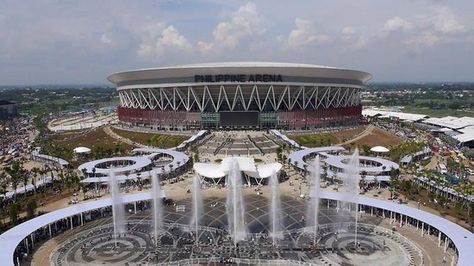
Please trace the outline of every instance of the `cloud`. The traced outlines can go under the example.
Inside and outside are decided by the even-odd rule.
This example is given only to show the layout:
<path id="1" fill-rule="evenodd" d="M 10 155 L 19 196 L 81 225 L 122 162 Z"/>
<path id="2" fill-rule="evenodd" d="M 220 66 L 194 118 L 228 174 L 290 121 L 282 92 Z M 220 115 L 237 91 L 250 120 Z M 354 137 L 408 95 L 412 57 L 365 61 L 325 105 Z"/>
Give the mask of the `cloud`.
<path id="1" fill-rule="evenodd" d="M 156 23 L 147 26 L 142 38 L 142 42 L 137 52 L 141 57 L 148 57 L 150 56 L 155 57 L 163 55 L 167 51 L 191 51 L 192 47 L 189 41 L 181 34 L 178 31 L 173 25 L 166 26 L 162 23 Z"/>
<path id="2" fill-rule="evenodd" d="M 407 45 L 410 48 L 416 51 L 419 51 L 420 49 L 433 46 L 440 42 L 441 38 L 433 33 L 431 32 L 424 32 L 424 33 L 414 36 L 408 39 L 403 41 L 403 43 Z"/>
<path id="3" fill-rule="evenodd" d="M 341 33 L 344 35 L 350 35 L 355 34 L 355 29 L 352 27 L 344 27 Z"/>
<path id="4" fill-rule="evenodd" d="M 409 30 L 412 28 L 412 24 L 406 20 L 400 17 L 396 16 L 387 20 L 384 25 L 384 30 L 388 31 L 388 32 L 404 30 Z"/>
<path id="5" fill-rule="evenodd" d="M 134 68 L 162 66 L 210 61 L 253 60 L 290 61 L 359 68 L 374 72 L 374 76 L 390 79 L 416 79 L 421 72 L 427 80 L 431 76 L 438 79 L 455 75 L 460 79 L 472 80 L 472 70 L 474 34 L 474 21 L 471 17 L 472 0 L 442 1 L 418 1 L 406 0 L 341 2 L 337 1 L 316 1 L 302 0 L 295 4 L 272 0 L 220 1 L 213 0 L 165 1 L 148 0 L 136 1 L 117 0 L 47 1 L 24 0 L 20 1 L 3 1 L 0 11 L 0 83 L 76 83 L 105 82 L 104 78 L 111 72 Z M 413 64 L 407 67 L 407 55 Z"/>
<path id="6" fill-rule="evenodd" d="M 430 22 L 435 30 L 442 33 L 447 34 L 453 34 L 462 33 L 466 31 L 466 27 L 460 22 L 458 20 L 451 9 L 445 6 L 438 6 L 433 8 L 433 14 L 425 19 Z"/>
<path id="7" fill-rule="evenodd" d="M 101 43 L 108 45 L 113 43 L 112 42 L 112 41 L 109 36 L 105 33 L 103 33 L 100 38 Z"/>
<path id="8" fill-rule="evenodd" d="M 262 34 L 266 31 L 262 24 L 262 17 L 259 13 L 255 4 L 250 2 L 238 7 L 238 10 L 230 15 L 232 18 L 231 20 L 218 23 L 212 33 L 214 38 L 215 39 L 211 42 L 198 41 L 198 49 L 204 53 L 214 49 L 235 49 L 244 38 Z"/>
<path id="9" fill-rule="evenodd" d="M 287 38 L 279 37 L 279 41 L 287 48 L 296 48 L 307 45 L 317 43 L 323 43 L 328 41 L 331 39 L 328 35 L 322 34 L 316 34 L 313 26 L 309 20 L 299 18 L 295 18 L 295 27 L 290 33 Z"/>

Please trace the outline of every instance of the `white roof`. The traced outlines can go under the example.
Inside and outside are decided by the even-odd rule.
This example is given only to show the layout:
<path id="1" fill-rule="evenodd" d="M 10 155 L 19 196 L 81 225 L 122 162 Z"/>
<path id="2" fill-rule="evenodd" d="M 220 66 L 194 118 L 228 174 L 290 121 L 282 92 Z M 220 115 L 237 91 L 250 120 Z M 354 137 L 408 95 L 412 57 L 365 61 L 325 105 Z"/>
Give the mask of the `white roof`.
<path id="1" fill-rule="evenodd" d="M 248 175 L 257 178 L 268 178 L 274 173 L 272 172 L 276 172 L 276 173 L 280 171 L 282 167 L 282 164 L 278 163 L 269 163 L 271 164 L 267 164 L 257 165 L 257 168 L 258 176 L 252 176 L 250 172 Z"/>
<path id="2" fill-rule="evenodd" d="M 474 133 L 464 133 L 466 134 L 461 134 L 453 136 L 452 137 L 461 143 L 470 142 L 470 141 L 474 141 Z"/>
<path id="3" fill-rule="evenodd" d="M 369 174 L 386 172 L 392 170 L 390 168 L 399 169 L 399 165 L 389 160 L 384 159 L 377 157 L 359 156 L 359 161 L 369 161 L 376 162 L 379 166 L 359 166 L 359 172 L 365 171 Z M 348 155 L 343 155 L 341 156 L 332 156 L 328 157 L 325 161 L 328 165 L 342 169 L 346 169 L 350 166 L 346 162 L 352 157 Z"/>
<path id="4" fill-rule="evenodd" d="M 387 147 L 379 146 L 374 146 L 376 147 L 372 147 L 370 150 L 370 151 L 375 152 L 381 153 L 385 153 L 389 152 L 389 149 L 385 148 Z"/>
<path id="5" fill-rule="evenodd" d="M 78 147 L 73 149 L 74 153 L 90 153 L 91 151 L 91 149 L 86 147 Z"/>
<path id="6" fill-rule="evenodd" d="M 45 160 L 55 163 L 57 163 L 63 167 L 68 166 L 69 164 L 67 161 L 61 158 L 55 157 L 48 155 L 40 154 L 41 149 L 40 147 L 36 147 L 35 150 L 32 151 L 32 155 L 35 157 Z"/>
<path id="7" fill-rule="evenodd" d="M 140 69 L 114 73 L 107 78 L 111 82 L 117 84 L 124 81 L 149 80 L 159 78 L 182 77 L 206 74 L 279 74 L 287 76 L 320 77 L 353 80 L 364 82 L 370 80 L 372 76 L 366 72 L 355 70 L 307 64 L 291 63 L 259 62 L 219 62 L 215 63 L 207 63 L 183 65 L 155 68 Z"/>
<path id="8" fill-rule="evenodd" d="M 93 168 L 97 174 L 103 174 L 107 175 L 112 172 L 122 172 L 135 171 L 143 168 L 151 164 L 151 160 L 145 156 L 128 156 L 124 157 L 118 157 L 106 158 L 88 162 L 81 165 L 77 168 L 81 171 L 85 168 L 87 173 L 94 173 Z M 132 164 L 121 166 L 117 166 L 109 168 L 101 168 L 97 165 L 105 163 L 121 162 L 122 161 L 131 161 Z"/>
<path id="9" fill-rule="evenodd" d="M 394 112 L 385 110 L 373 109 L 363 109 L 362 111 L 362 115 L 364 116 L 368 116 L 370 117 L 379 115 L 385 117 L 392 117 L 397 118 L 401 120 L 415 122 L 413 121 L 418 121 L 427 118 L 428 116 L 423 114 L 419 114 L 400 112 Z"/>
<path id="10" fill-rule="evenodd" d="M 273 171 L 277 172 L 281 170 L 282 166 L 280 163 L 276 163 L 264 164 L 256 165 L 253 158 L 245 157 L 228 157 L 224 158 L 220 164 L 202 163 L 195 163 L 193 167 L 196 172 L 201 176 L 208 178 L 213 178 L 218 179 L 223 177 L 227 175 L 230 169 L 230 166 L 234 160 L 237 160 L 239 170 L 243 172 L 249 176 L 256 178 L 267 178 L 272 175 Z"/>
<path id="11" fill-rule="evenodd" d="M 198 174 L 207 178 L 214 178 L 218 179 L 224 177 L 226 174 L 222 168 L 221 164 L 217 164 L 199 163 L 195 163 L 193 166 L 194 169 Z"/>
<path id="12" fill-rule="evenodd" d="M 447 117 L 437 118 L 430 118 L 423 121 L 425 123 L 438 126 L 440 127 L 444 127 L 452 129 L 459 129 L 470 126 L 474 126 L 474 117 L 461 117 L 445 116 Z"/>
<path id="13" fill-rule="evenodd" d="M 280 131 L 273 129 L 269 131 L 271 132 L 270 133 L 274 135 L 287 143 L 292 146 L 297 147 L 295 148 L 299 148 L 301 147 L 297 142 L 293 140 L 288 138 L 287 136 L 283 134 Z"/>
<path id="14" fill-rule="evenodd" d="M 207 130 L 201 130 L 196 133 L 196 134 L 192 136 L 188 139 L 184 141 L 179 145 L 175 148 L 178 150 L 185 148 L 187 144 L 190 144 L 194 142 L 195 140 L 204 135 L 207 133 Z"/>

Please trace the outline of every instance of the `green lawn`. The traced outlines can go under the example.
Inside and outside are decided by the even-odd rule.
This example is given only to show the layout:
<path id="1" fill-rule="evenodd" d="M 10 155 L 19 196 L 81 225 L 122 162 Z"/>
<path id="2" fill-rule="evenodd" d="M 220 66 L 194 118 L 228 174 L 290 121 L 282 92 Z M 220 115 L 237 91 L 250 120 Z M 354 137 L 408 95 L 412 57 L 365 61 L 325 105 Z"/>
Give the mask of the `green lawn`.
<path id="1" fill-rule="evenodd" d="M 294 140 L 298 143 L 303 146 L 310 147 L 316 147 L 329 146 L 338 142 L 337 138 L 330 134 L 326 134 L 324 133 L 322 134 L 318 134 L 296 135 L 290 135 L 289 138 Z"/>
<path id="2" fill-rule="evenodd" d="M 158 147 L 167 148 L 176 147 L 185 140 L 189 138 L 188 136 L 163 134 L 148 133 L 131 131 L 118 129 L 116 127 L 111 129 L 118 135 L 144 145 L 150 145 Z"/>

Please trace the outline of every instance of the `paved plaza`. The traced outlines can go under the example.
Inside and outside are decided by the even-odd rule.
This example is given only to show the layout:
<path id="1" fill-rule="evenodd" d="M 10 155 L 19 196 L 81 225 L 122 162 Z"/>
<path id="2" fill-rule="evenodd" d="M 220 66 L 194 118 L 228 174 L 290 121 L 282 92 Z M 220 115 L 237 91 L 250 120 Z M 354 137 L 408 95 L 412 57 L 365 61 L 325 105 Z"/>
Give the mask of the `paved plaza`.
<path id="1" fill-rule="evenodd" d="M 282 213 L 283 237 L 275 248 L 268 236 L 270 229 L 268 213 L 269 205 L 268 199 L 262 196 L 250 195 L 246 197 L 246 220 L 249 235 L 247 239 L 235 246 L 227 235 L 227 218 L 224 198 L 206 198 L 204 212 L 202 216 L 197 245 L 195 236 L 189 228 L 191 201 L 183 200 L 165 208 L 165 224 L 156 246 L 151 233 L 150 222 L 151 218 L 149 208 L 129 216 L 127 222 L 128 232 L 115 241 L 113 237 L 113 229 L 110 218 L 106 218 L 96 226 L 62 238 L 63 242 L 58 245 L 51 257 L 51 264 L 56 265 L 73 265 L 103 263 L 138 265 L 139 264 L 173 264 L 174 262 L 215 264 L 230 260 L 244 264 L 273 263 L 284 260 L 289 264 L 304 262 L 319 265 L 362 265 L 368 263 L 372 265 L 418 265 L 423 258 L 417 254 L 415 244 L 404 240 L 397 234 L 392 234 L 386 229 L 364 223 L 359 225 L 357 245 L 354 241 L 354 226 L 352 214 L 335 206 L 322 209 L 320 213 L 320 236 L 317 247 L 313 245 L 313 235 L 305 230 L 305 201 L 286 197 L 282 199 Z M 369 222 L 376 225 L 382 220 L 371 216 Z"/>

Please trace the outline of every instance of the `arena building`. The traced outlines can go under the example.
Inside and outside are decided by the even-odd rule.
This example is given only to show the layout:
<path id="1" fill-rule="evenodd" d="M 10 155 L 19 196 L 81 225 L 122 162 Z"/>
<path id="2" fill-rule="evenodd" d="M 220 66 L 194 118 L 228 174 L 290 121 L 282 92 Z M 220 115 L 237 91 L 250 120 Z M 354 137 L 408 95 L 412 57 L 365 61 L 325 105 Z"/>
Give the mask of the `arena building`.
<path id="1" fill-rule="evenodd" d="M 270 128 L 293 129 L 305 129 L 358 124 L 362 118 L 361 111 L 360 91 L 371 77 L 369 73 L 353 70 L 305 64 L 250 62 L 234 62 L 230 63 L 209 63 L 127 71 L 113 74 L 107 78 L 117 86 L 120 102 L 117 111 L 120 123 L 157 129 L 176 130 L 204 128 L 209 129 L 265 129 Z"/>

